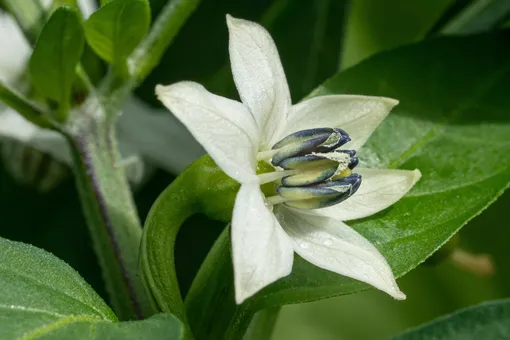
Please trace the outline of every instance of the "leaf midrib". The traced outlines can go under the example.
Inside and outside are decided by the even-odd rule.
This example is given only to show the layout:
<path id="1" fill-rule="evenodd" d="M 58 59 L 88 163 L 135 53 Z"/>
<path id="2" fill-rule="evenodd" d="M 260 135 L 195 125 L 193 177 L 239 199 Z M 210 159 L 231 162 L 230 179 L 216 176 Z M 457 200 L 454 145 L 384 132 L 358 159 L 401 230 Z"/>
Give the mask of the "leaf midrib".
<path id="1" fill-rule="evenodd" d="M 44 282 L 39 281 L 35 278 L 22 273 L 17 273 L 9 269 L 4 267 L 0 267 L 0 272 L 6 272 L 12 275 L 20 277 L 25 279 L 31 282 L 33 282 L 38 286 L 42 287 L 50 291 L 53 291 L 57 293 L 62 296 L 62 295 L 75 301 L 84 306 L 88 309 L 93 311 L 94 313 L 101 317 L 105 320 L 112 320 L 109 318 L 100 311 L 83 301 L 73 296 L 61 291 L 50 285 Z"/>
<path id="2" fill-rule="evenodd" d="M 107 323 L 108 321 L 103 320 L 96 318 L 88 316 L 69 316 L 71 317 L 62 318 L 53 322 L 40 327 L 24 335 L 24 336 L 18 339 L 23 340 L 28 340 L 35 339 L 61 327 L 76 322 L 89 322 L 93 324 L 101 323 Z"/>

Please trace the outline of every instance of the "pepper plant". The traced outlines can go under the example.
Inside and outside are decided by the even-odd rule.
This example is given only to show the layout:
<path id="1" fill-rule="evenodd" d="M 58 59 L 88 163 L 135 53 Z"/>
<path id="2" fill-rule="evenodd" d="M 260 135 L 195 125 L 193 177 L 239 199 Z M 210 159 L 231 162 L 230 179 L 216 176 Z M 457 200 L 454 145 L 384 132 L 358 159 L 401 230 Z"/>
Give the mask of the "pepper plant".
<path id="1" fill-rule="evenodd" d="M 331 298 L 377 288 L 399 303 L 408 296 L 396 280 L 425 261 L 449 257 L 471 269 L 492 263 L 476 263 L 472 254 L 460 253 L 453 237 L 466 224 L 502 195 L 510 183 L 510 102 L 505 94 L 510 82 L 510 51 L 505 23 L 510 7 L 504 0 L 439 3 L 426 9 L 412 39 L 403 34 L 396 43 L 374 38 L 378 22 L 363 22 L 378 6 L 370 1 L 304 4 L 299 1 L 272 1 L 261 16 L 255 7 L 221 8 L 221 37 L 212 41 L 215 51 L 229 57 L 226 65 L 213 67 L 213 75 L 190 79 L 163 75 L 158 70 L 179 44 L 200 45 L 202 40 L 186 39 L 185 30 L 208 13 L 199 0 L 171 0 L 164 2 L 141 0 L 79 1 L 3 0 L 0 21 L 0 117 L 0 133 L 4 161 L 15 177 L 44 191 L 53 190 L 70 167 L 106 291 L 105 300 L 63 260 L 34 246 L 0 237 L 0 336 L 6 339 L 66 338 L 159 339 L 270 339 L 280 306 Z M 396 336 L 400 338 L 500 338 L 510 335 L 508 301 L 502 300 L 475 307 Z M 189 290 L 181 287 L 174 257 L 180 228 L 196 214 L 225 225 L 193 277 Z M 145 221 L 141 219 L 133 196 L 150 178 L 157 167 L 178 175 L 155 200 Z M 149 100 L 169 110 L 152 109 L 135 97 L 134 90 L 150 87 Z M 208 63 L 209 55 L 194 53 L 197 70 Z M 291 27 L 297 42 L 278 37 Z M 207 41 L 207 22 L 203 21 L 200 36 Z M 371 45 L 361 38 L 372 38 L 383 46 Z M 314 25 L 307 26 L 311 15 L 316 15 Z M 150 78 L 160 75 L 156 85 Z"/>

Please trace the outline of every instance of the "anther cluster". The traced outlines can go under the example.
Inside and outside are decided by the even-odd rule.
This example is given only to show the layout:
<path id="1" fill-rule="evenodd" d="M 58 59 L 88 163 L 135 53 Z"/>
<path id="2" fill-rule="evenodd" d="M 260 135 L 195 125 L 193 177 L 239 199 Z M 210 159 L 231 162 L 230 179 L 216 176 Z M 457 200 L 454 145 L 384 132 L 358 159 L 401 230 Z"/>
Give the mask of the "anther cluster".
<path id="1" fill-rule="evenodd" d="M 327 207 L 342 202 L 354 194 L 361 184 L 361 175 L 352 172 L 359 162 L 355 150 L 340 150 L 339 148 L 351 140 L 349 136 L 344 130 L 337 128 L 317 128 L 315 129 L 301 130 L 284 138 L 274 145 L 272 149 L 276 151 L 271 160 L 273 166 L 294 172 L 283 178 L 276 188 L 278 195 L 284 199 L 284 204 L 291 207 L 305 209 L 314 209 Z"/>

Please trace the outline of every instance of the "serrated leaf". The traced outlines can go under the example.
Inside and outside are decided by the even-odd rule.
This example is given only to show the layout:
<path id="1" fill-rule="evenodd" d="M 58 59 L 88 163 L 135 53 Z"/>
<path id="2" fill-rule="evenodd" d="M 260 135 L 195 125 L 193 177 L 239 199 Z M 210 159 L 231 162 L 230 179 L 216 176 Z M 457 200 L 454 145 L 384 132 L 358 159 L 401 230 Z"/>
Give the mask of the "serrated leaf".
<path id="1" fill-rule="evenodd" d="M 378 168 L 420 169 L 423 176 L 411 193 L 391 207 L 369 218 L 347 222 L 376 246 L 386 258 L 396 276 L 401 276 L 422 262 L 443 244 L 466 223 L 485 209 L 509 186 L 510 178 L 510 104 L 507 94 L 510 77 L 510 48 L 508 44 L 509 32 L 461 38 L 444 38 L 427 41 L 380 54 L 332 78 L 310 95 L 353 94 L 384 96 L 399 99 L 400 103 L 376 131 L 359 154 L 366 166 Z M 228 233 L 224 233 L 206 261 L 187 297 L 186 303 L 192 329 L 207 329 L 214 334 L 222 334 L 230 323 L 229 335 L 242 331 L 249 320 L 246 316 L 257 310 L 273 306 L 321 299 L 355 292 L 369 287 L 359 282 L 318 268 L 296 256 L 292 274 L 267 287 L 243 305 L 234 308 L 231 266 Z M 227 313 L 206 316 L 201 312 L 217 304 L 219 299 L 225 299 L 225 291 L 230 291 L 231 307 Z M 231 321 L 232 314 L 241 319 Z M 223 263 L 222 268 L 216 268 L 218 263 Z"/>
<path id="2" fill-rule="evenodd" d="M 150 7 L 147 0 L 114 0 L 107 3 L 97 11 L 91 15 L 89 19 L 85 22 L 85 36 L 89 45 L 99 56 L 109 63 L 123 67 L 127 58 L 138 45 L 147 33 L 150 25 Z"/>
<path id="3" fill-rule="evenodd" d="M 439 340 L 455 340 L 502 339 L 506 339 L 510 338 L 510 300 L 500 300 L 498 301 L 493 301 L 459 311 L 453 314 L 446 316 L 414 329 L 408 331 L 392 339 L 395 340 L 426 340 L 430 339 Z"/>
<path id="4" fill-rule="evenodd" d="M 151 339 L 181 339 L 182 328 L 179 320 L 169 314 L 160 314 L 143 321 L 118 323 L 116 317 L 108 306 L 80 276 L 77 272 L 61 260 L 49 253 L 29 245 L 0 238 L 0 292 L 0 339 L 136 339 L 145 338 L 149 333 Z"/>
<path id="5" fill-rule="evenodd" d="M 67 108 L 70 99 L 71 87 L 76 77 L 76 68 L 80 60 L 82 54 L 84 42 L 84 35 L 79 15 L 76 10 L 66 7 L 59 7 L 52 15 L 42 30 L 37 42 L 30 60 L 29 69 L 32 82 L 38 91 L 45 96 L 56 101 L 63 107 L 63 111 Z M 65 118 L 60 116 L 61 121 Z"/>

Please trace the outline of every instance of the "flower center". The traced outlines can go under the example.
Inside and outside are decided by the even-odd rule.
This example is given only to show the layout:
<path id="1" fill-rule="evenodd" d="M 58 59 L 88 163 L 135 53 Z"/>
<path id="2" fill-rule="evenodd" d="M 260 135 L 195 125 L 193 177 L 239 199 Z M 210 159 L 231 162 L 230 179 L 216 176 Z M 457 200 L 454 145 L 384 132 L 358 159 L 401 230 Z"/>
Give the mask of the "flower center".
<path id="1" fill-rule="evenodd" d="M 361 185 L 361 175 L 352 172 L 359 162 L 355 150 L 340 150 L 339 148 L 351 140 L 346 132 L 337 128 L 319 128 L 298 131 L 284 138 L 273 146 L 272 150 L 259 153 L 258 158 L 262 159 L 271 157 L 272 168 L 278 171 L 268 172 L 270 165 L 264 162 L 259 162 L 259 171 L 262 183 L 261 188 L 265 195 L 268 202 L 272 204 L 282 203 L 291 207 L 305 209 L 314 209 L 327 207 L 341 202 L 353 195 Z"/>

